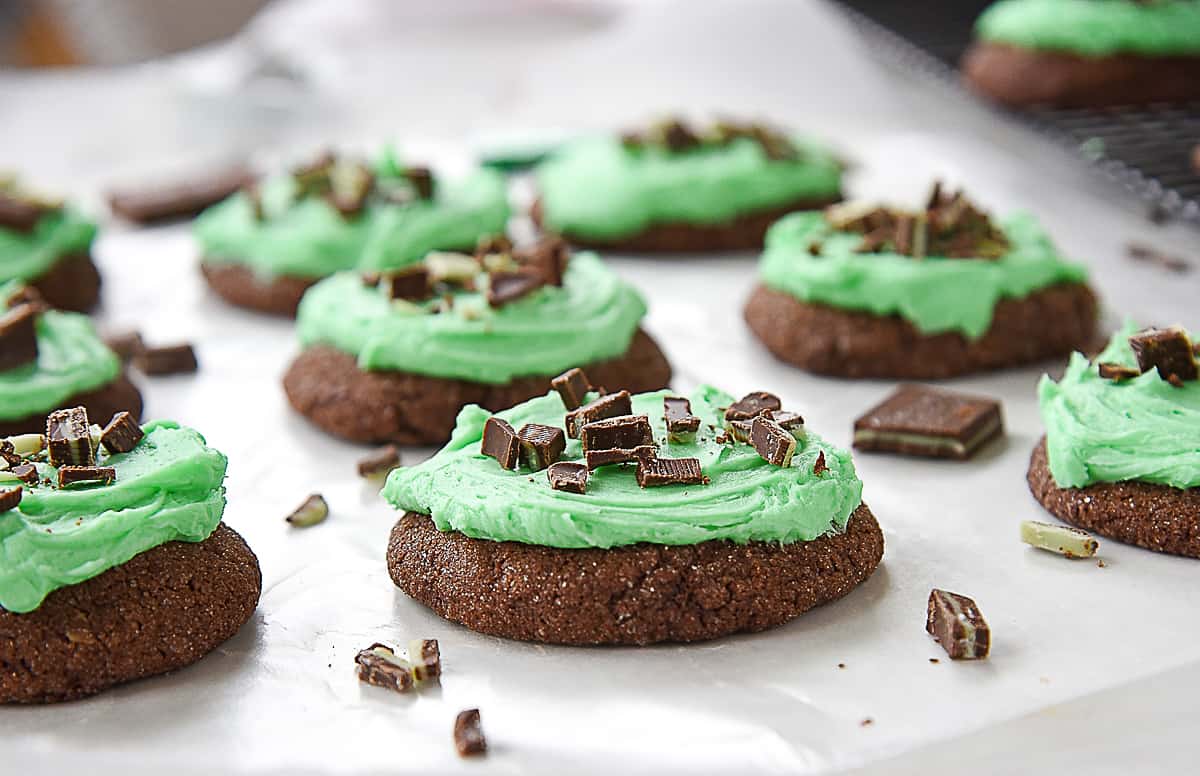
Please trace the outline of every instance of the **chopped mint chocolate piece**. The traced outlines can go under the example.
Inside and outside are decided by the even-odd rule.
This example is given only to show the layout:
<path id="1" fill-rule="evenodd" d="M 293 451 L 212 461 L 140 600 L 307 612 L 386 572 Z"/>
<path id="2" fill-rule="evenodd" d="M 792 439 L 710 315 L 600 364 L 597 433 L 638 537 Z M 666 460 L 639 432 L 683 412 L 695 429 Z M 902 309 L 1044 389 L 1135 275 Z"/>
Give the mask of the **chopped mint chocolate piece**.
<path id="1" fill-rule="evenodd" d="M 460 712 L 456 717 L 453 735 L 456 749 L 460 757 L 478 756 L 484 754 L 487 749 L 486 739 L 482 731 L 479 710 L 474 708 Z"/>
<path id="2" fill-rule="evenodd" d="M 397 656 L 392 648 L 379 642 L 358 653 L 355 658 L 360 681 L 365 683 L 403 693 L 412 689 L 414 685 L 414 676 L 409 662 Z"/>
<path id="3" fill-rule="evenodd" d="M 36 330 L 38 310 L 33 304 L 22 304 L 5 312 L 0 318 L 0 371 L 11 370 L 37 361 L 39 352 Z"/>
<path id="4" fill-rule="evenodd" d="M 116 414 L 102 431 L 100 442 L 109 453 L 125 453 L 131 451 L 145 435 L 142 429 L 129 412 L 124 411 Z"/>
<path id="5" fill-rule="evenodd" d="M 312 494 L 286 518 L 286 522 L 295 527 L 309 527 L 320 523 L 326 520 L 329 514 L 329 507 L 323 496 L 319 494 Z"/>
<path id="6" fill-rule="evenodd" d="M 95 451 L 92 445 L 90 426 L 86 411 L 82 406 L 69 409 L 58 410 L 48 415 L 46 436 L 50 462 L 56 466 L 92 467 L 95 463 Z"/>
<path id="7" fill-rule="evenodd" d="M 653 433 L 647 415 L 625 415 L 588 423 L 581 428 L 581 443 L 584 451 L 612 449 L 616 448 L 627 449 L 654 445 Z"/>
<path id="8" fill-rule="evenodd" d="M 664 417 L 668 433 L 668 441 L 674 443 L 688 443 L 693 441 L 700 425 L 700 418 L 691 414 L 691 401 L 682 397 L 664 397 Z"/>
<path id="9" fill-rule="evenodd" d="M 437 679 L 441 674 L 440 649 L 438 640 L 433 639 L 417 639 L 409 641 L 408 647 L 408 660 L 412 667 L 412 672 L 415 679 L 422 682 Z"/>
<path id="10" fill-rule="evenodd" d="M 929 595 L 927 614 L 927 632 L 940 643 L 952 659 L 985 659 L 990 651 L 990 629 L 974 601 L 968 597 L 935 588 Z"/>
<path id="11" fill-rule="evenodd" d="M 80 466 L 67 465 L 59 468 L 58 473 L 58 487 L 65 488 L 75 484 L 88 483 L 99 483 L 105 485 L 111 484 L 116 478 L 116 473 L 114 467 Z"/>
<path id="12" fill-rule="evenodd" d="M 1150 329 L 1140 332 L 1129 338 L 1129 343 L 1137 359 L 1139 366 L 1143 373 L 1157 369 L 1162 379 L 1169 381 L 1173 374 L 1179 381 L 1189 381 L 1198 379 L 1198 369 L 1192 343 L 1185 330 L 1177 325 L 1164 329 Z"/>
<path id="13" fill-rule="evenodd" d="M 521 448 L 521 460 L 526 467 L 535 471 L 539 471 L 548 467 L 559 460 L 566 446 L 566 436 L 561 428 L 539 424 L 526 424 L 519 430 L 518 437 Z"/>
<path id="14" fill-rule="evenodd" d="M 580 368 L 573 368 L 552 379 L 551 386 L 561 397 L 565 408 L 569 411 L 579 408 L 583 403 L 588 392 L 594 390 L 586 374 Z"/>
<path id="15" fill-rule="evenodd" d="M 781 467 L 789 466 L 797 445 L 797 440 L 791 434 L 774 421 L 762 416 L 753 418 L 751 429 L 750 443 L 764 460 L 773 465 Z"/>
<path id="16" fill-rule="evenodd" d="M 550 466 L 547 470 L 547 475 L 552 489 L 579 494 L 585 494 L 588 480 L 588 467 L 582 464 L 571 462 L 559 462 Z"/>
<path id="17" fill-rule="evenodd" d="M 592 422 L 614 417 L 631 414 L 632 410 L 631 396 L 628 391 L 622 390 L 615 393 L 604 395 L 586 405 L 570 411 L 565 417 L 567 434 L 571 438 L 579 438 L 581 427 Z"/>
<path id="18" fill-rule="evenodd" d="M 778 410 L 782 407 L 780 399 L 772 393 L 757 391 L 748 394 L 727 408 L 725 415 L 726 421 L 741 420 L 749 420 L 767 411 Z"/>
<path id="19" fill-rule="evenodd" d="M 0 488 L 0 513 L 11 511 L 17 507 L 20 503 L 22 498 L 23 490 L 21 486 Z"/>
<path id="20" fill-rule="evenodd" d="M 188 343 L 182 343 L 176 345 L 144 348 L 133 360 L 134 365 L 145 374 L 151 376 L 169 375 L 196 372 L 198 368 L 198 362 L 192 345 Z"/>
<path id="21" fill-rule="evenodd" d="M 482 454 L 496 459 L 500 466 L 507 470 L 517 470 L 520 451 L 520 444 L 516 433 L 510 424 L 502 419 L 493 416 L 486 421 L 481 442 L 481 450 Z"/>
<path id="22" fill-rule="evenodd" d="M 671 459 L 652 457 L 644 457 L 639 459 L 636 472 L 636 479 L 641 488 L 682 484 L 705 484 L 707 479 L 702 472 L 699 460 L 694 458 Z"/>

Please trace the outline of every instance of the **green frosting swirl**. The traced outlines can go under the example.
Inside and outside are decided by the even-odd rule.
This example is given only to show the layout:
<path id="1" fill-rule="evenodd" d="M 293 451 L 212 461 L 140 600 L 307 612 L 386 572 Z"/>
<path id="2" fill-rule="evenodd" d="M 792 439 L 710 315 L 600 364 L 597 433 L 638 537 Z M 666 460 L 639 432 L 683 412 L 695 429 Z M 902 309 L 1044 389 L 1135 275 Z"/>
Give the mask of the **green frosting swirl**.
<path id="1" fill-rule="evenodd" d="M 1127 322 L 1093 363 L 1080 353 L 1073 354 L 1063 378 L 1057 383 L 1044 375 L 1038 389 L 1040 409 L 1045 424 L 1049 464 L 1056 483 L 1061 487 L 1084 487 L 1095 483 L 1136 480 L 1179 488 L 1200 487 L 1200 381 L 1187 381 L 1179 389 L 1162 379 L 1156 370 L 1119 383 L 1099 376 L 1098 363 L 1115 363 L 1136 368 L 1137 361 L 1127 340 L 1139 327 Z"/>
<path id="2" fill-rule="evenodd" d="M 95 389 L 114 380 L 121 372 L 120 360 L 98 337 L 89 319 L 85 315 L 50 310 L 40 315 L 36 323 L 38 354 L 36 362 L 0 372 L 0 420 L 16 420 L 60 407 L 72 396 Z M 6 298 L 20 287 L 16 282 L 0 285 L 0 298 Z"/>
<path id="3" fill-rule="evenodd" d="M 684 546 L 711 540 L 796 542 L 812 540 L 842 528 L 861 501 L 862 486 L 848 453 L 811 434 L 799 445 L 789 468 L 768 465 L 749 445 L 733 442 L 719 444 L 714 440 L 731 397 L 711 387 L 701 387 L 690 397 L 693 413 L 703 421 L 694 443 L 667 445 L 662 400 L 669 390 L 634 396 L 633 413 L 648 415 L 663 457 L 697 457 L 711 484 L 639 488 L 632 466 L 608 466 L 592 471 L 585 495 L 550 489 L 545 472 L 507 471 L 480 452 L 483 426 L 491 414 L 472 404 L 461 411 L 450 443 L 431 459 L 417 466 L 398 469 L 390 475 L 382 494 L 395 508 L 430 514 L 440 531 L 456 530 L 472 537 L 566 548 L 609 547 L 645 542 Z M 559 395 L 551 393 L 497 414 L 518 429 L 528 422 L 564 427 L 565 410 Z M 568 440 L 564 461 L 582 458 L 579 440 Z M 830 469 L 819 476 L 812 471 L 821 451 Z"/>
<path id="4" fill-rule="evenodd" d="M 319 283 L 306 293 L 298 310 L 297 329 L 302 345 L 326 344 L 356 356 L 361 369 L 369 371 L 399 371 L 499 385 L 521 376 L 556 374 L 576 366 L 625 354 L 647 307 L 639 294 L 589 252 L 572 256 L 561 287 L 547 286 L 497 309 L 489 308 L 483 293 L 455 290 L 451 310 L 435 313 L 431 309 L 440 299 L 423 305 L 388 301 L 381 287 L 368 287 L 356 273 L 341 273 Z M 477 288 L 484 288 L 485 276 L 479 276 Z"/>
<path id="5" fill-rule="evenodd" d="M 0 607 L 19 614 L 36 609 L 51 591 L 88 580 L 161 544 L 176 540 L 199 542 L 209 537 L 219 524 L 226 503 L 223 482 L 227 462 L 224 455 L 208 447 L 199 432 L 161 420 L 144 426 L 146 436 L 131 452 L 113 455 L 99 454 L 100 464 L 116 469 L 116 481 L 109 485 L 81 486 L 63 490 L 48 485 L 26 486 L 19 508 L 0 514 Z M 48 463 L 37 463 L 40 474 L 56 482 L 56 469 Z"/>
<path id="6" fill-rule="evenodd" d="M 760 264 L 760 278 L 765 285 L 806 301 L 883 316 L 898 314 L 926 334 L 954 331 L 976 340 L 988 330 L 996 303 L 1002 298 L 1019 297 L 1060 282 L 1084 282 L 1088 276 L 1083 266 L 1063 260 L 1044 230 L 1030 214 L 1017 213 L 1000 223 L 1011 247 L 1008 253 L 997 260 L 930 257 L 921 260 L 895 253 L 854 253 L 863 238 L 861 234 L 835 231 L 820 213 L 796 213 L 779 220 L 768 232 L 765 251 Z M 809 247 L 819 244 L 819 255 L 812 255 Z"/>
<path id="7" fill-rule="evenodd" d="M 835 197 L 840 191 L 841 165 L 829 150 L 808 140 L 793 140 L 800 152 L 796 160 L 773 160 L 767 157 L 759 143 L 743 137 L 724 145 L 706 145 L 685 152 L 670 152 L 655 146 L 629 151 L 614 137 L 588 139 L 570 143 L 537 168 L 543 222 L 549 230 L 595 239 L 615 239 L 635 234 L 656 223 L 682 223 L 709 224 L 723 222 L 743 214 L 781 206 L 802 197 Z"/>
<path id="8" fill-rule="evenodd" d="M 264 220 L 257 221 L 249 198 L 241 192 L 203 212 L 193 226 L 206 262 L 246 264 L 263 277 L 285 276 L 316 279 L 338 271 L 354 269 L 376 270 L 400 267 L 418 261 L 431 250 L 473 248 L 480 236 L 505 232 L 509 211 L 505 178 L 494 170 L 479 170 L 459 180 L 438 181 L 433 201 L 418 200 L 403 204 L 372 204 L 359 216 L 347 220 L 320 196 L 294 200 L 295 183 L 290 176 L 269 180 L 261 189 Z"/>
<path id="9" fill-rule="evenodd" d="M 88 251 L 97 232 L 97 227 L 74 210 L 64 209 L 43 215 L 29 233 L 0 228 L 0 282 L 14 280 L 32 281 L 47 273 L 59 259 L 69 255 Z"/>
<path id="10" fill-rule="evenodd" d="M 1141 3 L 1130 0 L 1001 0 L 987 9 L 977 22 L 976 33 L 982 39 L 1031 49 L 1061 51 L 1097 57 L 1127 53 L 1155 56 L 1190 55 L 1200 54 L 1200 3 L 1193 0 L 1165 0 Z"/>

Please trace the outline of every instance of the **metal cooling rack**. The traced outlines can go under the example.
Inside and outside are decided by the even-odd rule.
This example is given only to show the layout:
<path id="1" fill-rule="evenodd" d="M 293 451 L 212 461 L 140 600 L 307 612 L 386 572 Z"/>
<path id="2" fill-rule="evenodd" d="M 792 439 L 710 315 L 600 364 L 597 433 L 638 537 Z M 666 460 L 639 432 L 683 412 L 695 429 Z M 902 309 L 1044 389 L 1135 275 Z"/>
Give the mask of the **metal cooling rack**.
<path id="1" fill-rule="evenodd" d="M 1200 142 L 1200 102 L 1100 109 L 1068 109 L 1040 108 L 1019 112 L 995 106 L 997 110 L 1030 126 L 1074 151 L 1108 178 L 1124 187 L 1164 216 L 1183 219 L 1200 225 L 1200 174 L 1191 168 L 1192 149 Z M 903 0 L 838 0 L 837 4 L 872 43 L 872 50 L 890 61 L 937 80 L 961 96 L 974 96 L 960 85 L 956 64 L 971 41 L 974 20 L 990 2 L 986 0 L 945 0 L 938 2 Z"/>

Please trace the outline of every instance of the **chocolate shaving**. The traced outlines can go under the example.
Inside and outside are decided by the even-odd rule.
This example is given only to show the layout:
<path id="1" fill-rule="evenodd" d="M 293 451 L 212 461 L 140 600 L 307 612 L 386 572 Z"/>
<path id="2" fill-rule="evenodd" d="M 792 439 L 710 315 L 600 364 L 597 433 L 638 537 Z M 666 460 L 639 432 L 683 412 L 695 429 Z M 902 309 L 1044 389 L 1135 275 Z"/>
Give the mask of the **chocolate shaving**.
<path id="1" fill-rule="evenodd" d="M 399 466 L 401 461 L 399 450 L 395 444 L 389 444 L 360 459 L 357 463 L 357 471 L 360 477 L 368 478 L 386 474 Z"/>
<path id="2" fill-rule="evenodd" d="M 253 185 L 255 177 L 252 171 L 242 164 L 209 172 L 190 179 L 151 185 L 138 188 L 112 190 L 108 195 L 109 206 L 113 213 L 127 220 L 143 224 L 195 216 L 205 209 L 223 200 L 244 188 Z"/>
<path id="3" fill-rule="evenodd" d="M 1143 374 L 1139 369 L 1114 363 L 1102 363 L 1097 367 L 1100 377 L 1116 381 L 1121 381 L 1135 378 Z"/>
<path id="4" fill-rule="evenodd" d="M 1196 380 L 1200 375 L 1192 343 L 1186 332 L 1180 327 L 1175 326 L 1164 329 L 1150 329 L 1140 332 L 1129 338 L 1129 343 L 1137 359 L 1139 367 L 1143 373 L 1156 369 L 1164 380 L 1169 380 L 1173 375 L 1180 381 Z"/>
<path id="5" fill-rule="evenodd" d="M 691 414 L 690 400 L 680 397 L 664 397 L 664 418 L 668 433 L 668 439 L 672 442 L 687 442 L 693 440 L 700 425 L 700 418 Z"/>
<path id="6" fill-rule="evenodd" d="M 457 715 L 454 726 L 453 735 L 455 747 L 460 757 L 480 756 L 487 751 L 487 743 L 481 727 L 479 709 L 469 709 L 461 712 Z"/>
<path id="7" fill-rule="evenodd" d="M 31 463 L 22 463 L 10 469 L 11 473 L 26 484 L 36 484 L 40 478 L 36 467 Z"/>
<path id="8" fill-rule="evenodd" d="M 551 386 L 561 397 L 565 408 L 569 411 L 579 408 L 586 399 L 586 394 L 594 390 L 585 372 L 578 368 L 573 368 L 551 380 Z"/>
<path id="9" fill-rule="evenodd" d="M 0 489 L 0 513 L 7 512 L 15 508 L 20 504 L 23 494 L 23 490 L 21 486 L 14 486 Z"/>
<path id="10" fill-rule="evenodd" d="M 624 415 L 607 419 L 590 422 L 582 426 L 580 435 L 582 448 L 585 452 L 592 450 L 627 449 L 654 445 L 653 433 L 647 416 Z"/>
<path id="11" fill-rule="evenodd" d="M 385 293 L 389 299 L 396 300 L 421 301 L 429 298 L 432 293 L 432 287 L 425 267 L 417 265 L 386 273 L 381 276 L 381 281 L 384 285 Z"/>
<path id="12" fill-rule="evenodd" d="M 927 632 L 940 643 L 952 659 L 982 659 L 987 657 L 990 651 L 990 629 L 974 601 L 968 597 L 935 588 L 930 593 L 927 610 Z"/>
<path id="13" fill-rule="evenodd" d="M 586 405 L 571 411 L 565 417 L 567 435 L 571 438 L 579 438 L 581 427 L 594 422 L 623 415 L 630 415 L 632 411 L 631 397 L 628 391 L 622 390 L 615 393 L 602 396 Z"/>
<path id="14" fill-rule="evenodd" d="M 749 420 L 767 411 L 780 410 L 782 405 L 778 397 L 767 392 L 758 391 L 749 393 L 727 408 L 724 416 L 727 421 L 740 420 Z"/>
<path id="15" fill-rule="evenodd" d="M 539 275 L 529 272 L 517 271 L 519 272 L 494 272 L 489 275 L 489 285 L 485 296 L 490 307 L 497 308 L 517 300 L 535 291 L 544 285 L 544 281 Z"/>
<path id="16" fill-rule="evenodd" d="M 193 347 L 189 342 L 174 345 L 154 347 L 145 347 L 133 358 L 133 364 L 144 374 L 154 376 L 193 373 L 198 370 L 198 363 Z"/>
<path id="17" fill-rule="evenodd" d="M 704 484 L 708 481 L 702 472 L 699 460 L 695 458 L 672 459 L 652 457 L 643 457 L 638 460 L 636 476 L 639 486 L 643 488 L 681 484 Z"/>
<path id="18" fill-rule="evenodd" d="M 10 370 L 28 364 L 36 362 L 38 357 L 38 344 L 36 330 L 37 310 L 32 304 L 21 304 L 0 316 L 0 370 Z"/>
<path id="19" fill-rule="evenodd" d="M 496 459 L 500 466 L 507 470 L 516 470 L 520 453 L 520 444 L 516 433 L 510 424 L 502 419 L 492 416 L 485 424 L 481 444 L 481 450 L 482 454 Z"/>
<path id="20" fill-rule="evenodd" d="M 46 435 L 49 460 L 55 466 L 92 467 L 95 462 L 95 453 L 92 443 L 89 420 L 85 408 L 76 407 L 52 412 L 47 418 Z"/>
<path id="21" fill-rule="evenodd" d="M 645 458 L 656 456 L 656 448 L 648 444 L 633 448 L 618 448 L 594 450 L 589 450 L 584 453 L 587 468 L 591 470 L 607 465 L 635 462 Z"/>
<path id="22" fill-rule="evenodd" d="M 750 438 L 750 442 L 760 456 L 770 464 L 781 467 L 789 466 L 797 445 L 797 440 L 777 423 L 764 417 L 760 416 L 753 419 Z"/>
<path id="23" fill-rule="evenodd" d="M 65 488 L 75 484 L 88 483 L 99 483 L 105 485 L 111 484 L 117 478 L 114 467 L 80 466 L 67 465 L 58 469 L 58 487 Z"/>
<path id="24" fill-rule="evenodd" d="M 110 454 L 125 453 L 134 449 L 144 436 L 143 431 L 130 412 L 124 411 L 115 414 L 101 433 L 100 442 Z"/>
<path id="25" fill-rule="evenodd" d="M 560 459 L 566 447 L 566 438 L 562 429 L 540 424 L 525 424 L 517 434 L 521 450 L 520 459 L 526 467 L 535 471 L 545 469 Z"/>
<path id="26" fill-rule="evenodd" d="M 586 493 L 588 478 L 588 466 L 572 462 L 559 462 L 551 465 L 547 470 L 547 476 L 552 489 L 571 493 L 582 494 Z"/>
<path id="27" fill-rule="evenodd" d="M 379 642 L 358 653 L 355 658 L 360 681 L 365 683 L 403 693 L 409 691 L 414 685 L 414 677 L 409 663 L 397 656 L 392 648 Z"/>

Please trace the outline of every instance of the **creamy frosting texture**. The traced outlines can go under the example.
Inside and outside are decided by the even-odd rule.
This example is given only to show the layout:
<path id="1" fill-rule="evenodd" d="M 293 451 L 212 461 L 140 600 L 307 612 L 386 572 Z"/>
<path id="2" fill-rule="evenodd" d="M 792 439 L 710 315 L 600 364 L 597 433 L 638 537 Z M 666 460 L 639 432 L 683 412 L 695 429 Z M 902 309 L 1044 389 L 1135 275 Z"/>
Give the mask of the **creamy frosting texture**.
<path id="1" fill-rule="evenodd" d="M 800 153 L 796 160 L 771 160 L 756 141 L 741 138 L 726 145 L 708 145 L 675 154 L 654 146 L 632 152 L 613 137 L 579 140 L 558 151 L 536 170 L 543 220 L 549 230 L 602 239 L 632 235 L 653 224 L 677 222 L 703 224 L 722 222 L 746 213 L 780 206 L 803 197 L 823 198 L 836 196 L 840 192 L 841 165 L 827 149 L 805 140 L 793 140 Z"/>
<path id="2" fill-rule="evenodd" d="M 1034 49 L 1065 51 L 1090 56 L 1102 56 L 1130 53 L 1153 56 L 1188 55 L 1200 54 L 1200 3 L 1193 0 L 1165 0 L 1141 3 L 1130 0 L 1001 0 L 989 8 L 977 21 L 976 33 L 982 39 Z"/>
<path id="3" fill-rule="evenodd" d="M 668 444 L 662 415 L 664 391 L 634 396 L 633 413 L 648 415 L 662 458 L 698 458 L 710 484 L 639 488 L 632 466 L 608 466 L 592 471 L 585 495 L 551 490 L 545 472 L 507 471 L 480 452 L 482 430 L 490 414 L 474 404 L 461 411 L 450 443 L 430 460 L 416 466 L 398 469 L 390 475 L 382 495 L 398 509 L 430 514 L 440 531 L 459 531 L 471 537 L 566 548 L 611 547 L 642 542 L 685 546 L 711 540 L 796 542 L 812 540 L 843 527 L 861 500 L 862 487 L 849 454 L 810 433 L 786 469 L 768 464 L 748 444 L 715 442 L 725 408 L 733 398 L 711 387 L 702 387 L 691 395 L 692 411 L 703 421 L 695 443 Z M 551 393 L 497 414 L 518 430 L 528 422 L 564 427 L 565 409 L 559 395 Z M 582 456 L 579 440 L 569 440 L 563 460 L 579 460 Z M 821 451 L 830 470 L 814 475 L 813 466 Z"/>
<path id="4" fill-rule="evenodd" d="M 896 253 L 855 253 L 864 236 L 835 230 L 821 213 L 796 213 L 779 220 L 768 232 L 765 251 L 759 269 L 763 284 L 806 301 L 883 316 L 898 314 L 924 333 L 957 332 L 972 340 L 981 337 L 989 329 L 996 303 L 1003 298 L 1021 297 L 1042 288 L 1062 282 L 1084 282 L 1088 276 L 1083 266 L 1063 260 L 1046 233 L 1030 214 L 1016 213 L 999 224 L 1011 244 L 1009 252 L 998 259 L 968 259 L 932 257 L 917 259 Z M 809 252 L 814 244 L 819 250 L 819 256 Z"/>
<path id="5" fill-rule="evenodd" d="M 117 478 L 112 484 L 74 487 L 63 490 L 48 485 L 26 486 L 19 508 L 0 514 L 0 607 L 19 614 L 36 609 L 51 591 L 88 580 L 156 546 L 175 540 L 198 542 L 208 538 L 217 527 L 225 506 L 224 478 L 227 458 L 206 445 L 202 435 L 191 429 L 161 421 L 145 425 L 146 436 L 131 452 L 109 456 L 101 451 L 99 464 L 115 468 Z M 39 473 L 55 482 L 56 470 L 49 463 L 37 463 Z"/>
<path id="6" fill-rule="evenodd" d="M 419 305 L 388 300 L 382 287 L 367 287 L 357 273 L 343 273 L 320 282 L 306 293 L 298 310 L 297 329 L 302 345 L 327 344 L 357 357 L 360 368 L 368 371 L 391 370 L 500 385 L 520 376 L 556 374 L 576 366 L 625 354 L 647 307 L 638 293 L 590 253 L 577 253 L 571 258 L 561 287 L 547 286 L 499 308 L 490 308 L 482 292 L 455 290 L 451 309 L 434 314 L 430 306 L 443 303 L 441 298 Z M 478 276 L 479 288 L 486 282 L 486 275 Z"/>
<path id="7" fill-rule="evenodd" d="M 17 280 L 35 280 L 50 270 L 57 261 L 67 255 L 86 252 L 90 247 L 97 231 L 97 226 L 70 208 L 44 214 L 33 229 L 27 233 L 0 227 L 0 281 Z"/>
<path id="8" fill-rule="evenodd" d="M 1039 385 L 1039 402 L 1046 429 L 1048 459 L 1052 475 L 1059 487 L 1084 487 L 1096 483 L 1135 480 L 1181 488 L 1200 487 L 1200 381 L 1188 381 L 1178 388 L 1163 380 L 1156 370 L 1119 382 L 1100 377 L 1097 364 L 1114 363 L 1136 368 L 1137 361 L 1127 340 L 1138 328 L 1130 322 L 1117 332 L 1104 351 L 1092 363 L 1080 353 L 1073 354 L 1063 378 L 1056 383 L 1045 375 Z"/>

